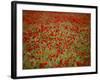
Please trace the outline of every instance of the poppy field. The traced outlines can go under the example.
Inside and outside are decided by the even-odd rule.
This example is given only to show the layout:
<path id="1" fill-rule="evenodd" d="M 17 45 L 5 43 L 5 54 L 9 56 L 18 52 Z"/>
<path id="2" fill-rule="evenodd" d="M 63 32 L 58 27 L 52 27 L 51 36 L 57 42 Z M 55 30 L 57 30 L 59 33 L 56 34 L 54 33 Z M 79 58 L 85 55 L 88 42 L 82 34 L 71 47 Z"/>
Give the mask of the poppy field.
<path id="1" fill-rule="evenodd" d="M 78 67 L 91 66 L 91 51 L 90 53 L 91 45 L 91 15 L 88 13 L 81 13 L 63 12 L 57 12 L 43 11 L 39 11 L 23 10 L 23 14 L 22 12 L 23 18 L 23 69 L 34 69 L 49 68 L 53 68 L 72 67 Z"/>

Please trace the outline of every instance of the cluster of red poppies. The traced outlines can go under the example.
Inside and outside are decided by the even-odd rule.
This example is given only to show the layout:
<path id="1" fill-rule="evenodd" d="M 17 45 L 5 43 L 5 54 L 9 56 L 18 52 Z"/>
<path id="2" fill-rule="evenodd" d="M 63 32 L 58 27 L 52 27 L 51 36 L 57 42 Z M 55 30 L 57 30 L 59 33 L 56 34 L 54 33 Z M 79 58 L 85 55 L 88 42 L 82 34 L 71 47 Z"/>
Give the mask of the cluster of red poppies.
<path id="1" fill-rule="evenodd" d="M 90 66 L 90 14 L 82 13 L 74 13 L 60 12 L 56 12 L 30 11 L 23 11 L 23 69 L 43 68 L 48 68 L 65 67 L 86 66 Z"/>

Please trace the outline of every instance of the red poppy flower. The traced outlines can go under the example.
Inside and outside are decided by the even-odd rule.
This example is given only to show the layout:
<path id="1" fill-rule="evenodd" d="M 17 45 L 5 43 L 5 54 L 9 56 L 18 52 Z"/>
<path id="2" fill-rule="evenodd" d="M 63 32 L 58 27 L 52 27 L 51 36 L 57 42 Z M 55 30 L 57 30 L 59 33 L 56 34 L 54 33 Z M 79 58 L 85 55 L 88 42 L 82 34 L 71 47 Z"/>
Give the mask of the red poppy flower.
<path id="1" fill-rule="evenodd" d="M 47 62 L 43 62 L 41 63 L 40 63 L 39 67 L 42 68 L 43 68 L 49 63 Z"/>

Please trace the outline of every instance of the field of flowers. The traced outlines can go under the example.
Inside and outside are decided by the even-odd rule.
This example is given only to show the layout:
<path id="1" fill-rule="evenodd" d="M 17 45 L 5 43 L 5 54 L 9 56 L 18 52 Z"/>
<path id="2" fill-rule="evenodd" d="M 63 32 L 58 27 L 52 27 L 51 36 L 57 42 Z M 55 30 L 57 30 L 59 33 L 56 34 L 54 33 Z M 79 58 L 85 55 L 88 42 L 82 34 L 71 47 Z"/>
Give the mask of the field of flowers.
<path id="1" fill-rule="evenodd" d="M 90 44 L 91 35 L 90 37 L 91 27 L 90 23 L 91 19 L 91 15 L 86 13 L 80 13 L 62 12 L 53 12 L 41 11 L 37 11 L 23 10 L 23 69 L 36 69 L 45 68 L 70 67 L 77 67 L 90 66 L 91 64 L 91 57 L 90 48 L 91 42 Z"/>

